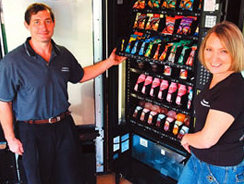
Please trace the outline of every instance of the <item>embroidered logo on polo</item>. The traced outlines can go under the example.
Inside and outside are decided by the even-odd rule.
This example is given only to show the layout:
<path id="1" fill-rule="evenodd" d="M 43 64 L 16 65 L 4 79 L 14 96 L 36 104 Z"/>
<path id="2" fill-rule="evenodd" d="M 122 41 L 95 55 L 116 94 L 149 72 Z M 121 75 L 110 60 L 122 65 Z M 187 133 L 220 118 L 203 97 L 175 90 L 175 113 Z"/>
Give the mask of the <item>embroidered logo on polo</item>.
<path id="1" fill-rule="evenodd" d="M 204 99 L 201 101 L 201 105 L 205 106 L 206 107 L 210 107 L 210 106 L 209 102 Z"/>
<path id="2" fill-rule="evenodd" d="M 61 70 L 63 72 L 69 72 L 69 67 L 62 67 Z"/>

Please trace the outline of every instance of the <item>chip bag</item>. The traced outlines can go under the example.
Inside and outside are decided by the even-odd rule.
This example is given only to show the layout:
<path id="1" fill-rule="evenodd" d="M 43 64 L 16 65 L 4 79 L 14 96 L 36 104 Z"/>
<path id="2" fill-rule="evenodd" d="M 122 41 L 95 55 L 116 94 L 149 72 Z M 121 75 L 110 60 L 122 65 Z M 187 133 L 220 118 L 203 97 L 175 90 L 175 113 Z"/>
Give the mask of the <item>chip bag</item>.
<path id="1" fill-rule="evenodd" d="M 159 24 L 160 20 L 160 17 L 161 19 L 163 15 L 157 14 L 148 14 L 147 16 L 149 17 L 149 21 L 147 22 L 145 30 L 150 30 L 157 31 L 158 29 Z"/>
<path id="2" fill-rule="evenodd" d="M 175 17 L 173 17 L 167 16 L 166 19 L 166 27 L 164 28 L 162 32 L 163 34 L 167 34 L 172 35 L 174 31 L 175 21 Z"/>
<path id="3" fill-rule="evenodd" d="M 177 31 L 177 34 L 182 34 L 186 35 L 190 33 L 191 31 L 191 26 L 194 19 L 191 17 L 183 17 L 181 20 L 180 24 Z"/>
<path id="4" fill-rule="evenodd" d="M 160 4 L 161 0 L 148 0 L 148 6 L 151 8 L 160 8 Z"/>
<path id="5" fill-rule="evenodd" d="M 145 27 L 145 23 L 147 18 L 147 14 L 145 14 L 137 13 L 133 28 L 142 29 L 146 28 Z"/>
<path id="6" fill-rule="evenodd" d="M 162 7 L 164 9 L 175 9 L 176 7 L 176 1 L 178 0 L 163 0 L 161 8 Z"/>
<path id="7" fill-rule="evenodd" d="M 134 9 L 144 9 L 145 7 L 145 0 L 137 0 L 133 6 Z"/>
<path id="8" fill-rule="evenodd" d="M 185 10 L 193 11 L 193 6 L 194 0 L 181 0 L 179 7 L 180 9 Z"/>

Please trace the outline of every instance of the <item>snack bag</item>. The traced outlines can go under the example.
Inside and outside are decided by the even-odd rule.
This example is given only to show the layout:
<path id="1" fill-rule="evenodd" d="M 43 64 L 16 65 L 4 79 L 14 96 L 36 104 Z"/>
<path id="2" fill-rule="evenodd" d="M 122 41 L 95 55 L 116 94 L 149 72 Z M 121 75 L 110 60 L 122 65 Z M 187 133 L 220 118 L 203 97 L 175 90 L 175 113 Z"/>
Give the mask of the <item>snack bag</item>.
<path id="1" fill-rule="evenodd" d="M 137 51 L 137 49 L 139 41 L 138 39 L 135 43 L 134 47 L 132 48 L 131 53 L 133 56 Z"/>
<path id="2" fill-rule="evenodd" d="M 161 0 L 148 0 L 148 6 L 151 8 L 160 8 L 160 4 Z"/>
<path id="3" fill-rule="evenodd" d="M 147 121 L 150 113 L 150 109 L 149 109 L 145 107 L 142 112 L 140 117 L 140 121 L 144 122 Z"/>
<path id="4" fill-rule="evenodd" d="M 152 38 L 148 38 L 144 40 L 141 46 L 138 54 L 139 56 L 143 56 L 145 54 L 146 48 L 146 44 L 149 43 L 154 39 Z"/>
<path id="5" fill-rule="evenodd" d="M 179 57 L 177 63 L 183 65 L 184 63 L 184 58 L 186 50 L 190 48 L 187 46 L 183 46 L 183 48 Z"/>
<path id="6" fill-rule="evenodd" d="M 145 50 L 145 46 L 147 42 L 145 40 L 142 44 L 138 54 L 140 56 L 144 55 Z"/>
<path id="7" fill-rule="evenodd" d="M 176 51 L 178 47 L 178 45 L 174 44 L 172 49 L 171 50 L 170 54 L 168 58 L 168 61 L 174 63 L 175 59 Z"/>
<path id="8" fill-rule="evenodd" d="M 198 36 L 199 34 L 199 25 L 198 25 L 195 31 L 194 36 Z"/>
<path id="9" fill-rule="evenodd" d="M 159 52 L 161 45 L 162 44 L 158 44 L 157 48 L 153 57 L 154 60 L 158 60 L 159 58 Z"/>
<path id="10" fill-rule="evenodd" d="M 152 42 L 150 42 L 144 55 L 146 57 L 150 57 L 153 46 L 154 43 Z"/>
<path id="11" fill-rule="evenodd" d="M 131 43 L 136 40 L 136 37 L 139 36 L 134 34 L 130 36 L 130 40 L 129 38 L 128 44 L 125 50 L 126 53 L 130 53 L 131 49 Z"/>
<path id="12" fill-rule="evenodd" d="M 179 7 L 180 9 L 185 10 L 193 11 L 193 6 L 194 0 L 181 0 Z"/>
<path id="13" fill-rule="evenodd" d="M 202 0 L 199 0 L 199 4 L 198 8 L 199 12 L 202 8 Z"/>
<path id="14" fill-rule="evenodd" d="M 160 61 L 164 61 L 166 57 L 169 46 L 170 48 L 173 44 L 171 42 L 169 45 L 168 43 L 165 47 L 163 52 L 162 53 L 159 58 Z"/>
<path id="15" fill-rule="evenodd" d="M 176 120 L 173 128 L 173 134 L 176 135 L 178 134 L 180 127 L 183 123 L 183 122 Z"/>
<path id="16" fill-rule="evenodd" d="M 139 118 L 141 114 L 143 109 L 141 106 L 136 106 L 135 110 L 134 111 L 132 116 L 134 116 L 132 117 L 138 119 L 138 116 Z"/>
<path id="17" fill-rule="evenodd" d="M 171 117 L 167 117 L 165 121 L 164 128 L 165 131 L 169 131 L 170 127 L 170 124 L 174 122 L 175 119 Z"/>
<path id="18" fill-rule="evenodd" d="M 151 52 L 154 44 L 157 44 L 161 42 L 161 39 L 155 39 L 153 40 L 152 38 L 152 42 L 150 42 L 148 47 L 144 55 L 146 57 L 150 57 L 151 56 Z"/>
<path id="19" fill-rule="evenodd" d="M 158 29 L 159 24 L 160 20 L 161 17 L 162 19 L 163 15 L 157 14 L 148 14 L 147 17 L 149 17 L 149 21 L 147 22 L 145 30 L 150 30 L 157 31 Z"/>
<path id="20" fill-rule="evenodd" d="M 136 32 L 130 36 L 128 43 L 125 50 L 126 53 L 130 53 L 132 48 L 131 47 L 132 42 L 136 41 L 138 38 L 139 36 L 141 40 L 141 37 L 142 39 L 143 33 L 137 32 Z"/>
<path id="21" fill-rule="evenodd" d="M 183 17 L 181 20 L 179 27 L 177 31 L 177 34 L 182 34 L 186 35 L 190 33 L 191 31 L 191 26 L 193 20 L 195 20 L 191 17 Z"/>
<path id="22" fill-rule="evenodd" d="M 162 8 L 171 9 L 175 9 L 176 7 L 176 1 L 178 0 L 163 0 L 161 8 L 162 6 Z"/>
<path id="23" fill-rule="evenodd" d="M 181 140 L 185 134 L 187 134 L 189 131 L 189 127 L 188 127 L 184 125 L 183 125 L 177 137 L 177 138 Z"/>
<path id="24" fill-rule="evenodd" d="M 125 43 L 125 39 L 123 39 L 121 40 L 120 51 L 124 51 Z"/>
<path id="25" fill-rule="evenodd" d="M 145 27 L 145 23 L 147 18 L 147 14 L 145 14 L 137 13 L 133 28 L 142 29 L 146 28 Z"/>
<path id="26" fill-rule="evenodd" d="M 162 114 L 158 114 L 157 120 L 156 121 L 156 125 L 157 127 L 161 127 L 164 123 L 166 116 L 167 115 Z"/>
<path id="27" fill-rule="evenodd" d="M 137 0 L 133 6 L 134 9 L 144 9 L 145 7 L 145 0 Z"/>
<path id="28" fill-rule="evenodd" d="M 175 17 L 173 17 L 167 16 L 166 19 L 166 26 L 163 30 L 162 32 L 163 34 L 172 35 L 174 31 L 175 21 Z"/>
<path id="29" fill-rule="evenodd" d="M 193 48 L 192 49 L 190 53 L 186 62 L 186 65 L 191 66 L 193 66 L 193 63 L 195 55 L 197 48 L 197 46 L 195 45 L 191 47 Z"/>

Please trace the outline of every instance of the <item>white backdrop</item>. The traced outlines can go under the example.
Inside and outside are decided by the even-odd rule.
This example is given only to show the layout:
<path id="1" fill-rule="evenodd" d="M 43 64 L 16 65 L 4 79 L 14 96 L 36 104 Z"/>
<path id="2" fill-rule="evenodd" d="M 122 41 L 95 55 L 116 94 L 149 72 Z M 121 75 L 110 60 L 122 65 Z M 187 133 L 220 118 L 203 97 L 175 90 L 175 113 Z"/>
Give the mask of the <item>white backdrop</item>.
<path id="1" fill-rule="evenodd" d="M 9 51 L 23 43 L 29 35 L 29 33 L 24 26 L 24 13 L 28 5 L 34 2 L 41 2 L 50 6 L 54 11 L 56 23 L 53 39 L 57 44 L 62 45 L 69 49 L 74 55 L 83 67 L 89 65 L 93 64 L 93 32 L 92 27 L 93 23 L 92 10 L 92 1 L 88 0 L 40 0 L 36 1 L 30 0 L 2 0 L 3 12 L 8 48 Z M 70 109 L 77 125 L 90 124 L 95 124 L 94 91 L 94 80 L 80 84 L 73 84 L 69 83 L 68 91 L 69 93 L 69 101 L 71 105 Z"/>

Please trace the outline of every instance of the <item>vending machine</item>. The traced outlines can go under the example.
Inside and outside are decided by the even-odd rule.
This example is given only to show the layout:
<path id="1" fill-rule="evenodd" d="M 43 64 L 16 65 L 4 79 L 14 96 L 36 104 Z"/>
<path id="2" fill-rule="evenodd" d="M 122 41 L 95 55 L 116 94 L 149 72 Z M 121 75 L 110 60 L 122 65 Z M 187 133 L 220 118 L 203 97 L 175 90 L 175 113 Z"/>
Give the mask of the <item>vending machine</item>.
<path id="1" fill-rule="evenodd" d="M 110 117 L 107 127 L 107 137 L 108 163 L 111 170 L 116 171 L 118 184 L 121 176 L 136 184 L 170 184 L 176 183 L 180 176 L 185 164 L 190 156 L 188 152 L 181 146 L 180 142 L 185 133 L 194 131 L 194 113 L 192 105 L 193 99 L 201 90 L 209 79 L 210 75 L 200 63 L 197 57 L 199 46 L 207 31 L 217 23 L 226 19 L 228 1 L 214 0 L 131 0 L 127 6 L 130 12 L 127 12 L 128 24 L 125 28 L 127 31 L 119 31 L 121 37 L 117 43 L 117 54 L 128 57 L 127 62 L 119 66 L 118 73 L 111 73 L 110 81 L 118 80 L 118 91 L 111 89 L 109 94 L 108 117 Z"/>

